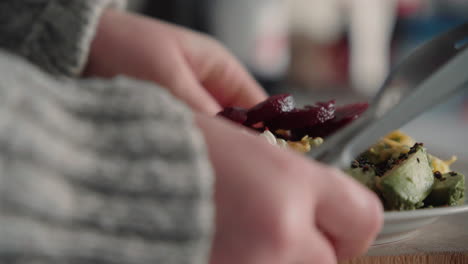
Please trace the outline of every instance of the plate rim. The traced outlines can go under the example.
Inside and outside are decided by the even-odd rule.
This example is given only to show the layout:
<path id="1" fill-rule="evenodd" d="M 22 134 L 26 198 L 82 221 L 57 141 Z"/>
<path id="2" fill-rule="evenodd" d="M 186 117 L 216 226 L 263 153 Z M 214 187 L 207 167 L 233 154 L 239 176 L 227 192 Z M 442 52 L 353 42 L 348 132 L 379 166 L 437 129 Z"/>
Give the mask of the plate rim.
<path id="1" fill-rule="evenodd" d="M 396 211 L 384 212 L 384 221 L 396 220 L 415 219 L 419 218 L 432 217 L 448 215 L 466 212 L 468 212 L 468 203 L 463 205 L 453 206 L 448 207 L 436 208 L 431 208 L 419 209 L 407 211 Z"/>

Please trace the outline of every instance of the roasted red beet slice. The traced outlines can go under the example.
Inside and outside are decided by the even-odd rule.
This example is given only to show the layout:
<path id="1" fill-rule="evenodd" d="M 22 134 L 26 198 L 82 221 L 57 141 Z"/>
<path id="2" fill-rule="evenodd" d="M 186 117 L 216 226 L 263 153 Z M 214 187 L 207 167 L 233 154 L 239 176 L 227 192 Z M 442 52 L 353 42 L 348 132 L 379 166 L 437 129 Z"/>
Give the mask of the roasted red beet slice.
<path id="1" fill-rule="evenodd" d="M 255 124 L 259 122 L 265 122 L 270 120 L 282 113 L 288 112 L 294 109 L 295 105 L 293 97 L 289 94 L 280 94 L 278 95 L 274 95 L 269 97 L 269 98 L 253 107 L 247 112 L 247 119 L 245 125 L 249 126 Z"/>
<path id="2" fill-rule="evenodd" d="M 316 108 L 317 106 L 321 107 L 325 107 L 326 109 L 335 110 L 335 100 L 329 100 L 331 101 L 323 102 L 318 102 L 314 104 L 316 105 L 305 105 L 304 108 L 307 109 Z"/>
<path id="3" fill-rule="evenodd" d="M 323 123 L 330 119 L 334 118 L 335 106 L 334 100 L 327 102 L 320 102 L 315 105 L 317 106 L 305 106 L 304 109 L 295 109 L 291 111 L 282 113 L 266 123 L 266 126 L 272 129 L 283 129 L 287 130 L 308 127 Z"/>
<path id="4" fill-rule="evenodd" d="M 237 123 L 242 124 L 247 120 L 247 110 L 243 108 L 237 107 L 227 107 L 216 115 L 224 117 L 232 121 Z"/>
<path id="5" fill-rule="evenodd" d="M 301 109 L 296 109 L 294 105 L 294 101 L 291 95 L 287 94 L 281 94 L 272 96 L 248 110 L 240 107 L 229 107 L 218 113 L 218 115 L 240 124 L 261 132 L 265 129 L 275 130 L 282 129 L 287 131 L 288 135 L 277 135 L 278 137 L 285 138 L 292 140 L 300 140 L 303 136 L 308 135 L 312 137 L 327 137 L 343 127 L 349 124 L 367 110 L 369 104 L 365 103 L 350 104 L 340 107 L 335 110 L 335 101 L 319 102 L 314 105 L 308 105 Z"/>
<path id="6" fill-rule="evenodd" d="M 368 109 L 368 103 L 357 103 L 343 106 L 336 109 L 334 118 L 323 123 L 312 126 L 297 129 L 293 131 L 293 138 L 297 140 L 301 138 L 305 135 L 309 135 L 311 137 L 326 137 L 332 134 L 350 123 L 359 117 L 363 113 Z"/>

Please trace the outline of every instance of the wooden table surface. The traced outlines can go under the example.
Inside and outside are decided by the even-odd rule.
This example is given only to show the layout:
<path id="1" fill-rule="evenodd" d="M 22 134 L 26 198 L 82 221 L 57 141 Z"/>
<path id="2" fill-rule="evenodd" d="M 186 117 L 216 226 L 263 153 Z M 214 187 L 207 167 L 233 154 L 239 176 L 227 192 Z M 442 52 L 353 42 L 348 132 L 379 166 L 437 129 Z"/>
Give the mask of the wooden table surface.
<path id="1" fill-rule="evenodd" d="M 411 238 L 402 241 L 371 247 L 366 256 L 339 263 L 342 264 L 403 264 L 407 263 L 414 264 L 430 263 L 439 264 L 468 264 L 468 213 L 441 217 L 435 222 L 423 228 Z"/>
<path id="2" fill-rule="evenodd" d="M 468 253 L 438 253 L 436 254 L 415 255 L 393 256 L 368 256 L 344 262 L 340 262 L 340 264 L 468 264 Z"/>

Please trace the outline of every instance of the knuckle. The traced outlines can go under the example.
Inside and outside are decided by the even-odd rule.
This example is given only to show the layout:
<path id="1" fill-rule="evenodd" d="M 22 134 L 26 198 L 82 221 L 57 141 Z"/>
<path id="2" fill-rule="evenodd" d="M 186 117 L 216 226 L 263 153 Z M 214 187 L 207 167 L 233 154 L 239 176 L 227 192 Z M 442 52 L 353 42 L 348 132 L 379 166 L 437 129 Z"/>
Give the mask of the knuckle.
<path id="1" fill-rule="evenodd" d="M 278 259 L 286 259 L 290 258 L 297 248 L 304 246 L 302 244 L 304 231 L 307 227 L 304 223 L 306 222 L 303 216 L 297 214 L 297 208 L 293 200 L 289 200 L 289 205 L 279 207 L 276 220 L 274 220 L 270 231 L 269 229 L 271 247 L 276 254 Z"/>
<path id="2" fill-rule="evenodd" d="M 293 218 L 294 218 L 291 213 L 291 207 L 292 207 L 290 202 L 285 200 L 289 200 L 286 196 L 285 199 L 280 200 L 278 204 L 279 206 L 275 209 L 276 213 L 275 214 L 276 216 L 274 220 L 272 220 L 272 224 L 271 226 L 273 230 L 271 230 L 273 235 L 273 241 L 278 242 L 278 244 L 287 244 L 283 242 L 289 242 L 294 240 L 295 231 L 293 227 L 294 227 Z"/>
<path id="3" fill-rule="evenodd" d="M 281 155 L 277 155 L 273 156 L 274 160 L 272 160 L 272 166 L 274 166 L 279 175 L 288 176 L 288 177 L 291 175 L 295 177 L 299 177 L 304 175 L 308 173 L 307 164 L 304 164 L 301 159 L 298 159 L 295 157 L 292 158 L 291 155 L 296 155 L 294 154 L 281 152 Z"/>
<path id="4" fill-rule="evenodd" d="M 281 249 L 282 249 L 286 251 L 294 245 L 296 245 L 299 240 L 297 232 L 296 233 L 294 229 L 293 231 L 292 225 L 286 221 L 282 221 L 284 222 L 280 227 L 276 237 L 276 244 L 280 250 Z"/>

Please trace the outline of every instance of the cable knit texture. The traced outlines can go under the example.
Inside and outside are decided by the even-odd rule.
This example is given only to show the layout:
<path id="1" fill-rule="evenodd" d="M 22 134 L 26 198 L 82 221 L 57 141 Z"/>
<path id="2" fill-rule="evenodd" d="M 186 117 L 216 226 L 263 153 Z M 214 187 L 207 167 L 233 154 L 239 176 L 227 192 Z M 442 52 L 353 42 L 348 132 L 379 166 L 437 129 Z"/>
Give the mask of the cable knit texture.
<path id="1" fill-rule="evenodd" d="M 74 80 L 66 78 L 78 75 L 83 68 L 100 14 L 105 7 L 123 8 L 124 0 L 0 0 L 0 47 L 23 57 L 43 70 L 0 49 L 0 263 L 34 264 L 45 263 L 208 263 L 213 224 L 212 172 L 200 132 L 194 124 L 191 112 L 164 90 L 150 84 L 120 77 L 112 80 Z"/>
<path id="2" fill-rule="evenodd" d="M 77 80 L 52 78 L 29 64 L 9 54 L 0 51 L 0 263 L 207 263 L 212 233 L 212 173 L 200 133 L 195 129 L 190 111 L 165 91 L 153 85 L 120 77 L 109 81 L 99 80 Z"/>
<path id="3" fill-rule="evenodd" d="M 94 35 L 99 16 L 104 8 L 108 7 L 123 8 L 126 0 L 0 0 L 0 46 L 25 57 L 45 70 L 55 75 L 76 76 L 82 72 L 89 49 L 90 43 Z"/>

